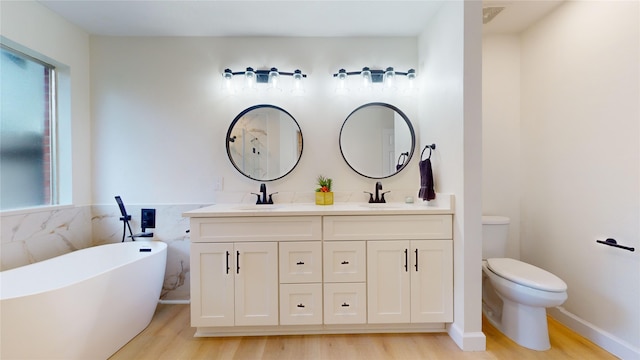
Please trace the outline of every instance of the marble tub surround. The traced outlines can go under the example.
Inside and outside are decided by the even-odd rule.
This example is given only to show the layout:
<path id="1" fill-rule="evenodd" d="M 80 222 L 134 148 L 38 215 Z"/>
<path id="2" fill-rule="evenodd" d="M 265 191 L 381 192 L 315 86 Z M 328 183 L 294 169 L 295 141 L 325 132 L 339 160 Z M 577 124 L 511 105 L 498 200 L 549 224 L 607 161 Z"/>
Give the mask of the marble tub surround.
<path id="1" fill-rule="evenodd" d="M 181 300 L 188 301 L 190 297 L 189 284 L 189 248 L 190 244 L 188 219 L 181 216 L 183 212 L 207 206 L 202 204 L 162 205 L 130 205 L 125 203 L 127 212 L 132 218 L 130 222 L 134 234 L 141 232 L 140 225 L 141 208 L 156 208 L 156 228 L 145 230 L 154 234 L 152 238 L 137 238 L 136 241 L 162 241 L 168 244 L 167 255 L 167 262 L 164 282 L 160 298 L 164 300 Z M 111 205 L 93 205 L 92 210 L 92 234 L 97 244 L 104 244 L 122 241 L 123 223 L 119 220 L 121 215 L 116 204 Z M 124 241 L 132 241 L 129 237 Z"/>
<path id="2" fill-rule="evenodd" d="M 91 206 L 61 206 L 57 207 L 6 212 L 1 215 L 0 238 L 0 271 L 7 270 L 41 261 L 94 245 L 91 235 Z"/>

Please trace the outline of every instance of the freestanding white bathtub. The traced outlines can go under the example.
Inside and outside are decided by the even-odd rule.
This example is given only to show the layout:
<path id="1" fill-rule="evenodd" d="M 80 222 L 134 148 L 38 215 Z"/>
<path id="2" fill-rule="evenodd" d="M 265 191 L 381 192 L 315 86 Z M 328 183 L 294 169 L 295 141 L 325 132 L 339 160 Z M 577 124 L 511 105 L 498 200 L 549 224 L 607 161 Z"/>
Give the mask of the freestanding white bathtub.
<path id="1" fill-rule="evenodd" d="M 5 271 L 0 272 L 0 310 L 1 316 L 0 359 L 106 359 L 149 325 L 156 308 L 163 282 L 166 263 L 167 244 L 159 241 L 137 241 L 98 246 L 72 252 L 52 259 Z"/>

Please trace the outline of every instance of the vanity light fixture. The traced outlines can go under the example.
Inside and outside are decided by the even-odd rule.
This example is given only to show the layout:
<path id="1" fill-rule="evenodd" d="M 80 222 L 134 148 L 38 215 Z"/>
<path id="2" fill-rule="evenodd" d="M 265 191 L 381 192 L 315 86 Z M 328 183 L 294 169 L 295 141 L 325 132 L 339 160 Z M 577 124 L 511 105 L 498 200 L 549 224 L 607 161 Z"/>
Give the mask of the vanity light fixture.
<path id="1" fill-rule="evenodd" d="M 337 80 L 336 88 L 336 92 L 343 95 L 349 91 L 347 81 L 349 76 L 356 75 L 361 77 L 361 88 L 364 90 L 370 90 L 377 84 L 381 84 L 384 90 L 391 91 L 396 91 L 399 84 L 397 84 L 398 76 L 406 76 L 406 91 L 415 88 L 415 84 L 416 74 L 415 69 L 410 69 L 406 72 L 401 72 L 395 71 L 393 67 L 388 67 L 384 70 L 380 69 L 372 69 L 368 67 L 363 67 L 362 70 L 349 72 L 344 69 L 341 69 L 332 76 Z"/>
<path id="2" fill-rule="evenodd" d="M 235 93 L 234 82 L 234 77 L 244 77 L 244 86 L 241 88 L 246 91 L 258 91 L 258 84 L 266 84 L 267 89 L 271 91 L 282 91 L 282 76 L 288 76 L 292 77 L 291 92 L 295 95 L 299 95 L 304 93 L 303 79 L 308 76 L 297 69 L 293 72 L 283 72 L 274 67 L 267 69 L 255 69 L 251 67 L 247 67 L 244 71 L 234 72 L 230 69 L 225 69 L 222 74 L 223 78 L 223 88 L 229 93 Z"/>

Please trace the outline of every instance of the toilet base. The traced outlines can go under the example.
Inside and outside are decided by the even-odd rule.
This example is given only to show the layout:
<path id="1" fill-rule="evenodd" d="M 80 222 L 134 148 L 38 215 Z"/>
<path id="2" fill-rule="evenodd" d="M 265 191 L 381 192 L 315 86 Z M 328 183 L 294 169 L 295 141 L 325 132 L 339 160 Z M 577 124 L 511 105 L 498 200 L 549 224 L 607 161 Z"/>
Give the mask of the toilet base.
<path id="1" fill-rule="evenodd" d="M 505 335 L 520 345 L 533 350 L 542 351 L 550 349 L 550 343 L 548 331 L 548 326 L 546 314 L 546 308 L 540 307 L 532 307 L 516 303 L 515 302 L 503 299 L 501 330 Z"/>

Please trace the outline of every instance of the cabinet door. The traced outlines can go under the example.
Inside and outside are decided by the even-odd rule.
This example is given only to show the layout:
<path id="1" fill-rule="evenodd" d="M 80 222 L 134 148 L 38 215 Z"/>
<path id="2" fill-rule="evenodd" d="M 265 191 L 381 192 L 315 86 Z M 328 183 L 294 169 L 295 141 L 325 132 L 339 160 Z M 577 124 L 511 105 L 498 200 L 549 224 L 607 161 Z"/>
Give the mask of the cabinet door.
<path id="1" fill-rule="evenodd" d="M 191 248 L 191 325 L 195 327 L 204 326 L 234 326 L 234 284 L 233 243 L 192 243 Z"/>
<path id="2" fill-rule="evenodd" d="M 409 247 L 410 243 L 407 239 L 400 241 L 367 241 L 367 279 L 368 323 L 410 323 L 410 283 L 409 260 Z"/>
<path id="3" fill-rule="evenodd" d="M 235 326 L 258 325 L 278 325 L 278 257 L 278 247 L 276 242 L 258 242 L 254 243 L 235 243 L 235 250 L 235 322 Z"/>
<path id="4" fill-rule="evenodd" d="M 411 258 L 411 322 L 421 323 L 428 322 L 453 322 L 453 279 L 452 240 L 422 240 L 420 241 L 411 241 L 411 247 L 412 251 Z"/>

